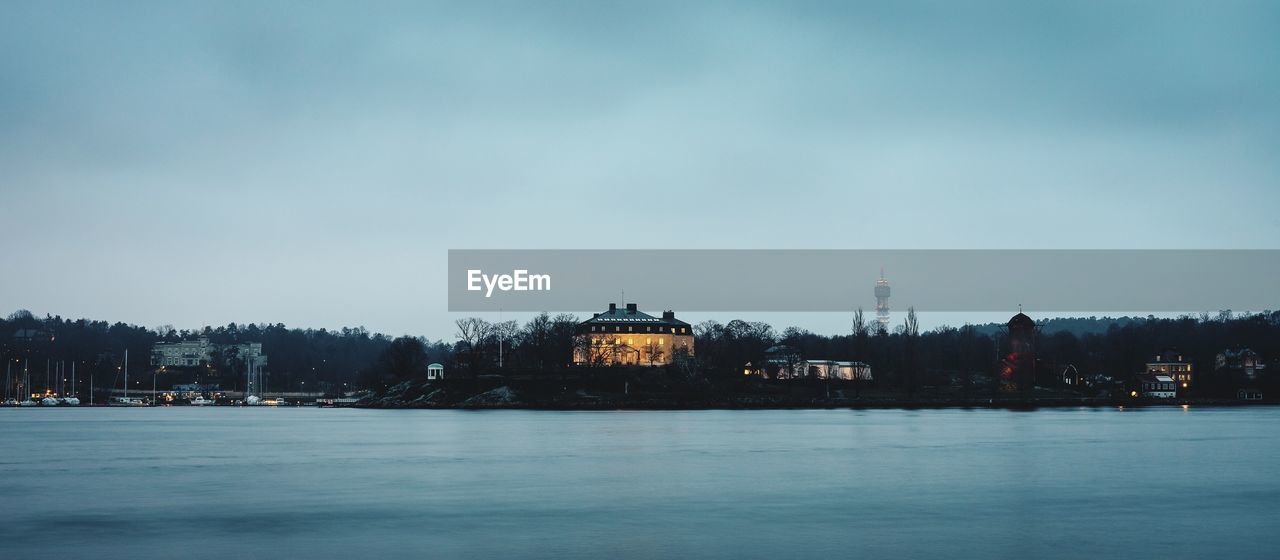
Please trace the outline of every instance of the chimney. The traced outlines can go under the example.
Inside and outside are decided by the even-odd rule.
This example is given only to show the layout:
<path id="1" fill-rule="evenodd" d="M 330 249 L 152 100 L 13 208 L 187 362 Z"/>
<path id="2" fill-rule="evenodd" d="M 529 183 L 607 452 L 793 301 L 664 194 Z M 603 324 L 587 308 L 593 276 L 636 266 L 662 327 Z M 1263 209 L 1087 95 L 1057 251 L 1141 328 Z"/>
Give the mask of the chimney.
<path id="1" fill-rule="evenodd" d="M 665 310 L 662 315 L 662 318 L 668 320 L 672 320 L 675 318 L 674 311 L 670 310 Z"/>
<path id="2" fill-rule="evenodd" d="M 598 318 L 600 315 L 600 313 L 596 312 L 597 313 L 593 313 L 593 318 Z"/>
<path id="3" fill-rule="evenodd" d="M 637 311 L 637 304 L 633 303 L 627 303 L 626 308 L 627 314 L 635 314 Z"/>
<path id="4" fill-rule="evenodd" d="M 609 312 L 612 313 L 616 311 L 616 303 L 610 303 L 609 306 Z"/>

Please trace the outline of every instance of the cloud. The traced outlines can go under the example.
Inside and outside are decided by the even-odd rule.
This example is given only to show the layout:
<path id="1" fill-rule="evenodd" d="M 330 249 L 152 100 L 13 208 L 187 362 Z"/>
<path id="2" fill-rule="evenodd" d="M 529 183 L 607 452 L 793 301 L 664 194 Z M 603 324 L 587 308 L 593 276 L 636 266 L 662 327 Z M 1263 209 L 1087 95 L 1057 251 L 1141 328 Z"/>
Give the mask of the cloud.
<path id="1" fill-rule="evenodd" d="M 0 305 L 153 322 L 269 320 L 326 326 L 363 321 L 373 328 L 448 336 L 441 268 L 449 247 L 1257 247 L 1276 237 L 1280 82 L 1278 8 L 1266 2 L 944 2 L 480 3 L 83 3 L 9 4 L 0 25 L 0 201 L 8 224 L 0 245 L 22 273 L 0 279 Z M 620 223 L 645 223 L 644 235 L 628 235 Z M 88 268 L 100 276 L 96 287 L 77 281 Z M 307 285 L 307 290 L 280 290 L 262 285 Z M 349 313 L 332 311 L 323 301 L 338 301 Z M 381 277 L 382 289 L 355 289 Z"/>

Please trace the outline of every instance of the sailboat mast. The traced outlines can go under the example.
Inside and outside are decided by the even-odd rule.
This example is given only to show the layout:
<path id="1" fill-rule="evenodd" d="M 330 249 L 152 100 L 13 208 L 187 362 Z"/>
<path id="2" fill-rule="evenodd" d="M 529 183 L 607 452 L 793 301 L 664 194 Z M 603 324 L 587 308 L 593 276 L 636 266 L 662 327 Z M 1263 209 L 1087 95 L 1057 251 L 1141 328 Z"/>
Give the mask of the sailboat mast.
<path id="1" fill-rule="evenodd" d="M 124 371 L 125 398 L 128 399 L 128 349 L 125 350 L 123 373 Z"/>

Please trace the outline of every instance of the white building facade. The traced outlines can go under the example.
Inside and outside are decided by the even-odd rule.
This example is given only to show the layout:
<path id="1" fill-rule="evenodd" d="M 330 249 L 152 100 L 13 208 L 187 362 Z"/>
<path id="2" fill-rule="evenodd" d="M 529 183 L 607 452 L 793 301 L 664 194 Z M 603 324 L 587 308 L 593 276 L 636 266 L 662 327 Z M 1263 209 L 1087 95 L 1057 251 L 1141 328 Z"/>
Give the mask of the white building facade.
<path id="1" fill-rule="evenodd" d="M 158 343 L 153 346 L 150 365 L 168 367 L 196 367 L 211 363 L 214 352 L 221 352 L 225 357 L 233 353 L 242 360 L 256 367 L 266 366 L 267 360 L 261 343 L 249 343 L 222 345 L 211 343 L 207 337 L 201 337 L 197 339 L 170 343 Z"/>

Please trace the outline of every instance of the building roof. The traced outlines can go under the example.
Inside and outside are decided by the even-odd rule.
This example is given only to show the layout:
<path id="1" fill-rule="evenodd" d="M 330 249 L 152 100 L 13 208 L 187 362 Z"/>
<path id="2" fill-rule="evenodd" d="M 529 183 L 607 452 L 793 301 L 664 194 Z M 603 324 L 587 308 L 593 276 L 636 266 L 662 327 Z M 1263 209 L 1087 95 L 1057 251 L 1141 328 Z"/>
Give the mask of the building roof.
<path id="1" fill-rule="evenodd" d="M 1178 364 L 1185 363 L 1182 353 L 1175 349 L 1165 349 L 1160 352 L 1150 364 Z"/>
<path id="2" fill-rule="evenodd" d="M 690 327 L 689 323 L 674 318 L 674 312 L 668 311 L 664 312 L 662 317 L 655 317 L 638 310 L 635 304 L 627 304 L 625 308 L 620 308 L 615 304 L 611 303 L 607 311 L 595 314 L 592 318 L 585 320 L 579 325 L 602 325 L 663 326 Z"/>
<path id="3" fill-rule="evenodd" d="M 1158 382 L 1171 384 L 1175 381 L 1168 375 L 1144 374 L 1139 374 L 1136 376 L 1139 381 L 1150 383 Z"/>
<path id="4" fill-rule="evenodd" d="M 439 363 L 431 363 L 426 367 L 429 369 L 443 369 L 443 365 Z"/>
<path id="5" fill-rule="evenodd" d="M 1007 324 L 1010 327 L 1035 327 L 1035 322 L 1030 317 L 1021 312 L 1019 312 L 1010 319 Z"/>
<path id="6" fill-rule="evenodd" d="M 12 338 L 30 340 L 48 338 L 52 339 L 52 336 L 49 332 L 37 329 L 31 329 L 23 328 L 15 331 Z"/>

